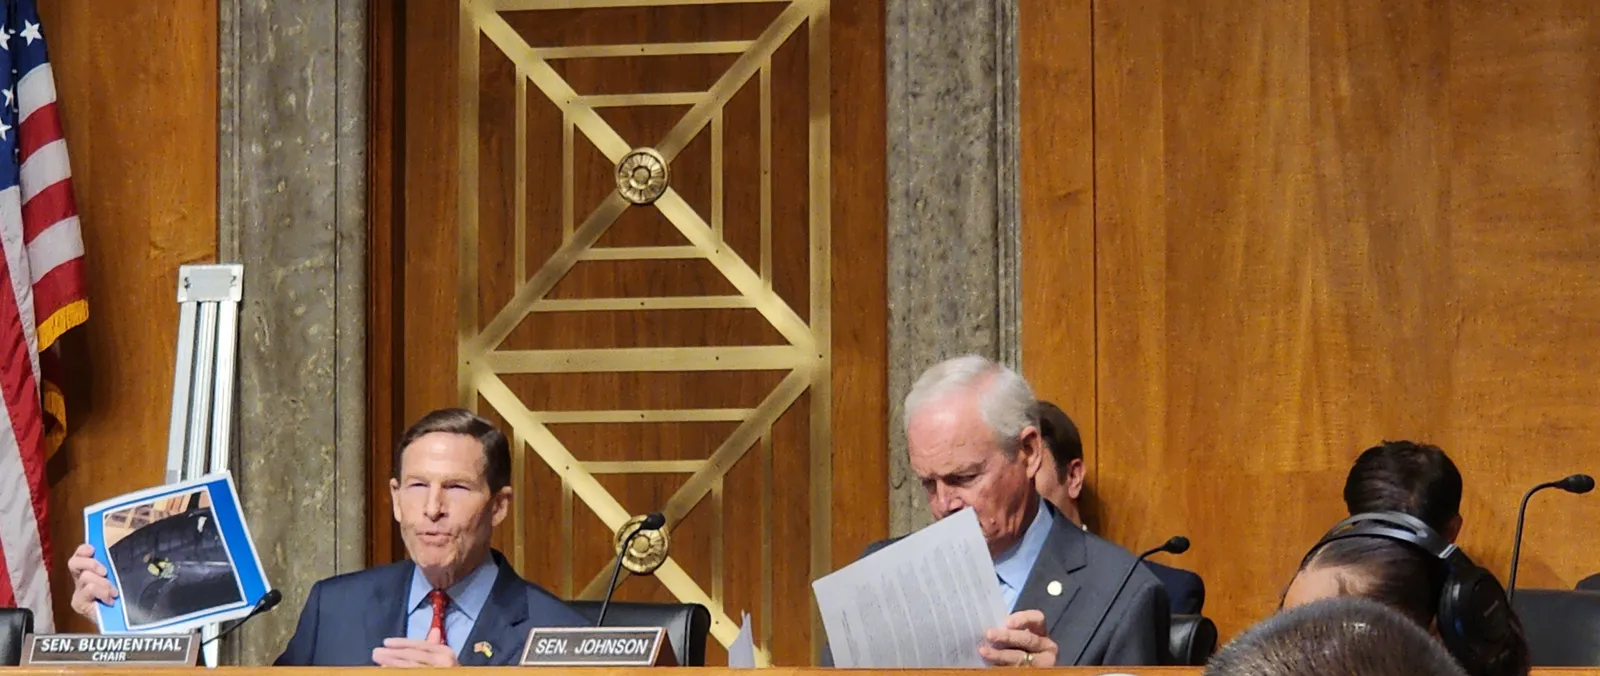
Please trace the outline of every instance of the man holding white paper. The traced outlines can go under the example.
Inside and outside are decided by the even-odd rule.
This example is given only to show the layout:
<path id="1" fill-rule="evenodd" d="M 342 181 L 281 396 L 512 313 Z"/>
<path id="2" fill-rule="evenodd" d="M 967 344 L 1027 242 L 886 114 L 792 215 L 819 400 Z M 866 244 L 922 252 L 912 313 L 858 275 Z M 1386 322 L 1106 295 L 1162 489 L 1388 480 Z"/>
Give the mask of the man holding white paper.
<path id="1" fill-rule="evenodd" d="M 1034 413 L 1036 400 L 1027 382 L 1017 373 L 981 357 L 967 356 L 936 364 L 918 379 L 904 403 L 909 462 L 925 489 L 935 519 L 944 520 L 906 538 L 874 543 L 859 561 L 814 584 L 830 643 L 823 656 L 824 664 L 852 667 L 1018 665 L 1158 665 L 1165 661 L 1170 619 L 1167 596 L 1156 578 L 1127 551 L 1073 526 L 1042 499 L 1034 486 L 1045 452 Z M 1133 577 L 1119 595 L 1117 587 L 1131 568 Z"/>

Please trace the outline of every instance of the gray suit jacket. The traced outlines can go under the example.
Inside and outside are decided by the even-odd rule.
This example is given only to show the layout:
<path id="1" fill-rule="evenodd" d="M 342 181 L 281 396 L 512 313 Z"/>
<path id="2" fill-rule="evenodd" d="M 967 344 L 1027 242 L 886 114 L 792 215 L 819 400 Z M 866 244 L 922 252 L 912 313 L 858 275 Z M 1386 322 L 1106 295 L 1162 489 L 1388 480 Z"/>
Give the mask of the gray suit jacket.
<path id="1" fill-rule="evenodd" d="M 1128 584 L 1106 614 L 1116 588 L 1137 557 L 1111 542 L 1080 530 L 1051 510 L 1052 530 L 1012 611 L 1036 609 L 1044 613 L 1047 631 L 1059 648 L 1057 666 L 1154 666 L 1169 663 L 1170 625 L 1169 597 L 1157 578 L 1144 566 L 1137 566 Z M 870 545 L 862 556 L 870 555 L 900 538 L 895 538 Z M 831 649 L 825 645 L 821 657 L 822 666 L 833 666 Z M 1105 623 L 1097 633 L 1093 630 L 1102 613 L 1106 613 Z M 1052 582 L 1060 582 L 1060 594 L 1049 593 Z"/>

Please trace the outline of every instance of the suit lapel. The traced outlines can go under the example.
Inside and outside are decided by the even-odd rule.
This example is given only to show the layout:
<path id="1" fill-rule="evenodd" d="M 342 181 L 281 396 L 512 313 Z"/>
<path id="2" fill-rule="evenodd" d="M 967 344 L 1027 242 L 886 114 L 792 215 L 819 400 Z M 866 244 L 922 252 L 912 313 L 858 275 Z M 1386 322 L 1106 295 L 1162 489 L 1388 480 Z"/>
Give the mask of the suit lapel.
<path id="1" fill-rule="evenodd" d="M 373 587 L 369 608 L 380 609 L 367 624 L 367 651 L 382 646 L 385 639 L 395 637 L 405 637 L 408 611 L 407 605 L 414 566 L 409 560 L 399 565 L 391 566 L 393 574 L 377 582 Z"/>
<path id="2" fill-rule="evenodd" d="M 464 666 L 505 665 L 515 663 L 526 637 L 526 625 L 528 618 L 528 596 L 525 584 L 499 552 L 491 552 L 498 568 L 496 579 L 489 595 L 458 658 L 459 663 Z M 485 644 L 491 654 L 487 655 L 477 649 L 480 644 Z"/>
<path id="3" fill-rule="evenodd" d="M 1013 610 L 1038 609 L 1044 614 L 1047 634 L 1054 635 L 1056 626 L 1081 589 L 1079 577 L 1076 573 L 1087 565 L 1086 549 L 1083 534 L 1063 518 L 1055 517 L 1050 533 Z"/>

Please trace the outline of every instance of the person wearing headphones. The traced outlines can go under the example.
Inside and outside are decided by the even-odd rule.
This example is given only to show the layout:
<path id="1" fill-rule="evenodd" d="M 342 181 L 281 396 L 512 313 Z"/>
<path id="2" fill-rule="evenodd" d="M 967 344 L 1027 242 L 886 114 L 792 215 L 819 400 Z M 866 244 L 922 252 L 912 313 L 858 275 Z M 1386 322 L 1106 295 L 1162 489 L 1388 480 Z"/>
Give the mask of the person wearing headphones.
<path id="1" fill-rule="evenodd" d="M 1416 517 L 1400 512 L 1360 513 L 1341 522 L 1320 539 L 1304 557 L 1282 600 L 1282 609 L 1290 609 L 1324 599 L 1349 596 L 1366 598 L 1391 606 L 1436 636 L 1471 676 L 1527 676 L 1532 665 L 1521 625 L 1510 605 L 1501 584 L 1492 573 L 1473 564 L 1454 544 Z"/>

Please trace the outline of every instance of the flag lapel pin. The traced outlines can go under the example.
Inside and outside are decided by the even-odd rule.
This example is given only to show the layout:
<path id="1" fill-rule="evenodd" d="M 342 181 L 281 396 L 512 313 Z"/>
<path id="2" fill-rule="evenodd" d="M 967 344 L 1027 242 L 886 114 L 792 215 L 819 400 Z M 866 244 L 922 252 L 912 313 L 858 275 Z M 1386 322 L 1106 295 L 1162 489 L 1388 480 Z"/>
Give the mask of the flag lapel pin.
<path id="1" fill-rule="evenodd" d="M 486 641 L 481 641 L 474 645 L 474 652 L 484 655 L 487 658 L 492 658 L 493 654 L 493 649 L 491 644 Z"/>

